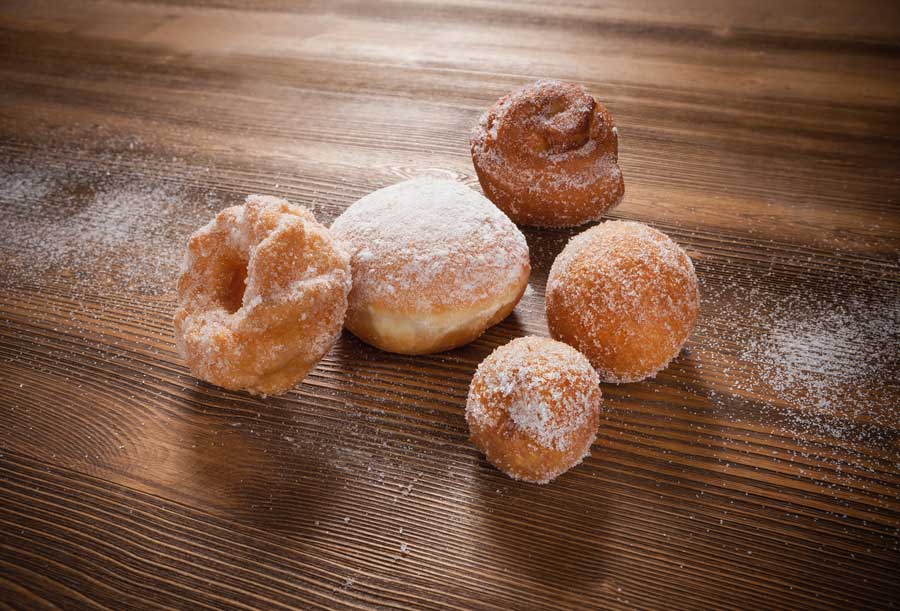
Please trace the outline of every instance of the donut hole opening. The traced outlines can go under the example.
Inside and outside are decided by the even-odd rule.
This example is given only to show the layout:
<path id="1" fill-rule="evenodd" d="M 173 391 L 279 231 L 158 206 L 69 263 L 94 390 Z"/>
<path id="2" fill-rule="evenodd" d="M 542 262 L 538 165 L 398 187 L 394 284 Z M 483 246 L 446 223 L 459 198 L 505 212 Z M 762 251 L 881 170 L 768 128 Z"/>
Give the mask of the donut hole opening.
<path id="1" fill-rule="evenodd" d="M 248 262 L 241 262 L 231 267 L 230 276 L 227 282 L 222 300 L 223 306 L 229 314 L 235 313 L 242 307 L 243 297 L 246 290 L 247 270 Z"/>

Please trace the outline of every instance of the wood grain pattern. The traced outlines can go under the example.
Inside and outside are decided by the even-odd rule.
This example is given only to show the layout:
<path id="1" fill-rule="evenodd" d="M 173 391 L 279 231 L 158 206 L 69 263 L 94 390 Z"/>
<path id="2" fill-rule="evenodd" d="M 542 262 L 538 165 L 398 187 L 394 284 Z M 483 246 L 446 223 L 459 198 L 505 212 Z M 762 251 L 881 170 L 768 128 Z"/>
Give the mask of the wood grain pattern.
<path id="1" fill-rule="evenodd" d="M 895 3 L 680 1 L 516 3 L 488 1 L 301 2 L 158 2 L 6 2 L 0 8 L 0 247 L 4 262 L 0 283 L 0 606 L 13 609 L 889 609 L 900 603 L 900 339 L 882 328 L 878 379 L 852 377 L 874 348 L 858 344 L 835 358 L 853 380 L 822 414 L 771 384 L 752 352 L 786 311 L 888 313 L 900 302 L 900 14 Z M 702 281 L 702 320 L 681 357 L 653 381 L 604 387 L 604 415 L 591 459 L 549 486 L 519 485 L 493 470 L 469 443 L 462 413 L 470 375 L 490 350 L 522 334 L 547 334 L 542 293 L 551 262 L 575 230 L 525 230 L 534 261 L 530 289 L 512 316 L 463 350 L 417 358 L 380 353 L 346 334 L 304 383 L 282 397 L 261 400 L 194 381 L 175 353 L 170 322 L 174 304 L 170 281 L 185 236 L 214 212 L 251 192 L 273 193 L 308 206 L 326 223 L 364 193 L 421 172 L 446 172 L 477 187 L 468 152 L 468 131 L 479 114 L 508 89 L 542 75 L 581 81 L 603 101 L 619 123 L 627 199 L 610 217 L 642 220 L 670 234 L 691 253 Z"/>

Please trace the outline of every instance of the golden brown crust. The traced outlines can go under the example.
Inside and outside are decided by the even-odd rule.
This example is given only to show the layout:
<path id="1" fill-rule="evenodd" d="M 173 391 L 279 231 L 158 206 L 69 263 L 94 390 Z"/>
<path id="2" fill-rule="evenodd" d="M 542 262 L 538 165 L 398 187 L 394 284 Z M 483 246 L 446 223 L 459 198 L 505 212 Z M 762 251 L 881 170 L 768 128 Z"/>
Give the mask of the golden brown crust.
<path id="1" fill-rule="evenodd" d="M 532 83 L 502 98 L 481 118 L 472 133 L 471 148 L 474 167 L 486 196 L 518 224 L 552 227 L 573 226 L 596 220 L 620 202 L 624 194 L 624 182 L 618 164 L 618 133 L 609 112 L 579 85 L 546 80 Z"/>
<path id="2" fill-rule="evenodd" d="M 547 483 L 583 460 L 596 436 L 602 396 L 597 375 L 587 359 L 571 347 L 547 338 L 526 337 L 515 340 L 497 349 L 480 364 L 470 386 L 467 402 L 466 417 L 472 441 L 496 467 L 516 479 L 537 483 Z"/>
<path id="3" fill-rule="evenodd" d="M 178 280 L 179 307 L 174 319 L 177 346 L 193 374 L 202 380 L 233 390 L 243 389 L 255 394 L 275 394 L 288 389 L 305 376 L 331 346 L 341 330 L 351 281 L 348 255 L 306 209 L 275 198 L 251 195 L 243 206 L 228 207 L 189 239 L 184 268 Z"/>
<path id="4" fill-rule="evenodd" d="M 600 224 L 574 237 L 554 262 L 547 282 L 546 309 L 551 336 L 575 347 L 587 356 L 604 382 L 634 382 L 655 375 L 676 356 L 694 327 L 699 309 L 699 289 L 692 262 L 685 252 L 665 234 L 639 223 L 622 221 L 613 221 Z"/>

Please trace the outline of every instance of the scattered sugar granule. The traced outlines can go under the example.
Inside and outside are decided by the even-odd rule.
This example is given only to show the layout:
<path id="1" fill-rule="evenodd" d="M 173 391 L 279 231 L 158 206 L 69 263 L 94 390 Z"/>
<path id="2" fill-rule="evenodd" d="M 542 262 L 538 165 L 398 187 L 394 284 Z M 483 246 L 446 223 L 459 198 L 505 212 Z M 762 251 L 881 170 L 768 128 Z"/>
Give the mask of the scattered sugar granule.
<path id="1" fill-rule="evenodd" d="M 177 162 L 161 162 L 164 166 L 158 177 L 130 170 L 127 157 L 102 152 L 87 159 L 75 155 L 65 156 L 56 165 L 47 161 L 47 150 L 11 159 L 0 158 L 0 253 L 6 264 L 6 279 L 39 282 L 51 274 L 116 286 L 139 292 L 158 294 L 172 290 L 188 235 L 204 223 L 221 204 L 216 196 L 192 182 L 195 171 Z"/>

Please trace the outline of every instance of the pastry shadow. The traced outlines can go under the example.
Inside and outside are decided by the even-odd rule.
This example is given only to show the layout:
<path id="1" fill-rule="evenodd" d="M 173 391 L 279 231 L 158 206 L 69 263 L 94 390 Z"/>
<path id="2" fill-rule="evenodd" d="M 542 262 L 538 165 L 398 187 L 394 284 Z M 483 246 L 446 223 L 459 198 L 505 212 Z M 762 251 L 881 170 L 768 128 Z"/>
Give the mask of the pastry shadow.
<path id="1" fill-rule="evenodd" d="M 551 229 L 532 227 L 519 227 L 526 239 L 529 249 L 532 270 L 529 280 L 531 286 L 543 292 L 550 270 L 555 259 L 574 235 L 587 228 L 587 226 L 573 228 L 557 229 Z"/>
<path id="2" fill-rule="evenodd" d="M 523 577 L 557 591 L 563 587 L 574 596 L 602 587 L 607 575 L 607 559 L 603 544 L 607 530 L 608 505 L 589 470 L 581 464 L 549 484 L 541 485 L 512 480 L 497 470 L 482 457 L 479 462 L 475 492 L 483 509 L 481 530 L 490 540 L 497 562 L 496 570 Z M 584 600 L 560 601 L 560 604 L 579 606 Z"/>
<path id="3" fill-rule="evenodd" d="M 478 364 L 495 349 L 517 338 L 535 334 L 534 325 L 529 325 L 528 320 L 515 309 L 511 314 L 502 321 L 486 330 L 484 334 L 470 344 L 456 350 L 461 353 L 467 353 Z"/>
<path id="4" fill-rule="evenodd" d="M 340 483 L 335 468 L 329 463 L 327 454 L 313 444 L 304 442 L 307 435 L 291 418 L 292 402 L 290 395 L 261 399 L 242 392 L 231 392 L 205 384 L 187 390 L 193 409 L 188 424 L 181 425 L 183 438 L 173 445 L 171 461 L 176 463 L 172 486 L 178 488 L 196 505 L 220 516 L 267 530 L 300 535 L 311 531 L 320 517 L 329 512 L 334 488 Z"/>

